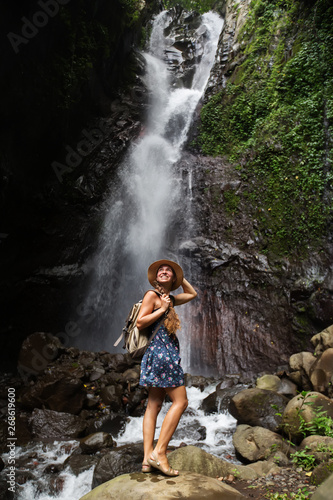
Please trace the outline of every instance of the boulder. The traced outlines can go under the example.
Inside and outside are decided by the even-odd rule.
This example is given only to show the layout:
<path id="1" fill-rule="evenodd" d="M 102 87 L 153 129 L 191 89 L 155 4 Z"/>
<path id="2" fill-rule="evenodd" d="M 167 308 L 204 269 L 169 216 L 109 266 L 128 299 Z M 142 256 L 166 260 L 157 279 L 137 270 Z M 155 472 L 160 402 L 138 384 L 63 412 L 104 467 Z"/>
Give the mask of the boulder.
<path id="1" fill-rule="evenodd" d="M 333 348 L 333 325 L 332 325 L 325 329 L 321 332 L 315 335 L 311 338 L 311 343 L 314 345 L 315 349 L 315 354 L 318 355 L 325 351 L 325 350 L 329 348 Z"/>
<path id="2" fill-rule="evenodd" d="M 333 348 L 329 348 L 325 350 L 312 366 L 310 370 L 310 378 L 314 391 L 319 392 L 327 394 L 329 389 L 331 389 L 333 378 Z"/>
<path id="3" fill-rule="evenodd" d="M 205 440 L 207 435 L 207 431 L 206 427 L 201 425 L 199 420 L 195 420 L 191 423 L 190 423 L 185 427 L 178 427 L 173 435 L 173 439 L 180 441 L 187 439 L 185 438 L 190 438 L 192 442 L 201 441 Z"/>
<path id="4" fill-rule="evenodd" d="M 279 392 L 279 387 L 280 389 L 281 382 L 279 377 L 275 375 L 266 374 L 256 380 L 256 387 L 259 389 L 263 389 L 272 391 L 277 392 Z"/>
<path id="5" fill-rule="evenodd" d="M 118 384 L 114 385 L 109 385 L 103 388 L 101 391 L 100 395 L 103 402 L 107 405 L 109 405 L 111 410 L 114 411 L 119 411 L 122 407 L 122 400 L 123 390 L 122 385 Z"/>
<path id="6" fill-rule="evenodd" d="M 257 478 L 257 474 L 253 471 L 244 466 L 235 464 L 228 462 L 206 452 L 200 448 L 191 445 L 180 448 L 172 452 L 168 455 L 169 463 L 174 469 L 182 471 L 187 470 L 210 477 L 225 477 L 229 474 L 233 474 L 233 476 L 237 470 L 237 476 L 241 479 L 248 480 Z"/>
<path id="7" fill-rule="evenodd" d="M 247 424 L 253 426 L 257 426 L 264 427 L 273 431 L 277 430 L 281 422 L 281 416 L 278 414 L 282 414 L 289 400 L 284 396 L 272 391 L 263 389 L 253 388 L 243 390 L 232 398 L 229 407 L 229 411 L 234 418 L 236 418 L 239 424 Z"/>
<path id="8" fill-rule="evenodd" d="M 233 443 L 236 451 L 236 455 L 244 462 L 255 462 L 267 459 L 273 456 L 277 451 L 281 451 L 287 455 L 289 452 L 289 446 L 284 439 L 280 435 L 262 427 L 252 427 L 248 425 L 239 425 L 236 430 L 233 436 Z"/>
<path id="9" fill-rule="evenodd" d="M 75 476 L 77 476 L 83 472 L 90 469 L 91 467 L 95 466 L 100 458 L 97 456 L 91 455 L 77 454 L 73 454 L 65 460 L 64 465 L 69 467 Z"/>
<path id="10" fill-rule="evenodd" d="M 48 364 L 59 356 L 64 347 L 58 338 L 49 333 L 37 332 L 28 336 L 24 341 L 21 347 L 18 359 L 18 370 L 23 379 L 27 378 L 30 375 L 35 375 L 45 370 Z"/>
<path id="11" fill-rule="evenodd" d="M 204 411 L 206 415 L 218 412 L 218 413 L 228 409 L 230 404 L 231 398 L 237 394 L 242 390 L 245 389 L 245 386 L 241 384 L 237 384 L 236 386 L 232 386 L 232 380 L 227 380 L 217 385 L 216 389 L 217 390 L 207 396 L 201 403 L 200 408 Z M 230 385 L 227 385 L 229 381 Z"/>
<path id="12" fill-rule="evenodd" d="M 110 434 L 103 432 L 99 432 L 88 435 L 80 440 L 80 447 L 83 453 L 88 454 L 96 453 L 97 452 L 104 448 L 112 447 L 114 444 L 112 437 Z"/>
<path id="13" fill-rule="evenodd" d="M 64 377 L 59 379 L 56 373 L 50 373 L 40 379 L 33 385 L 24 391 L 21 397 L 21 402 L 24 407 L 31 410 L 35 408 L 44 408 L 59 412 L 78 414 L 82 409 L 86 397 L 86 393 L 83 382 L 77 378 Z"/>
<path id="14" fill-rule="evenodd" d="M 75 438 L 83 435 L 87 424 L 83 419 L 76 415 L 44 409 L 35 409 L 32 414 L 30 422 L 33 437 L 43 440 L 51 438 L 58 439 Z"/>
<path id="15" fill-rule="evenodd" d="M 306 431 L 306 424 L 313 422 L 316 416 L 316 412 L 321 411 L 326 411 L 329 417 L 333 418 L 333 401 L 324 395 L 317 392 L 309 392 L 305 396 L 299 395 L 290 400 L 284 411 L 281 424 L 281 428 L 288 438 L 296 442 L 300 442 L 309 432 Z"/>
<path id="16" fill-rule="evenodd" d="M 95 468 L 92 483 L 93 488 L 114 478 L 123 474 L 138 472 L 140 471 L 143 457 L 143 444 L 133 444 L 115 448 L 114 448 L 100 459 Z"/>
<path id="17" fill-rule="evenodd" d="M 132 473 L 119 476 L 112 480 L 99 486 L 80 499 L 83 500 L 117 500 L 121 499 L 142 500 L 164 500 L 181 499 L 214 500 L 218 498 L 225 500 L 243 500 L 245 497 L 236 490 L 228 485 L 216 479 L 190 472 L 181 473 L 179 477 L 168 477 L 161 474 L 152 473 L 154 474 Z"/>
<path id="18" fill-rule="evenodd" d="M 309 378 L 310 376 L 310 370 L 317 358 L 311 353 L 306 351 L 304 352 L 300 352 L 292 355 L 289 360 L 289 364 L 292 371 L 299 371 L 304 372 Z"/>

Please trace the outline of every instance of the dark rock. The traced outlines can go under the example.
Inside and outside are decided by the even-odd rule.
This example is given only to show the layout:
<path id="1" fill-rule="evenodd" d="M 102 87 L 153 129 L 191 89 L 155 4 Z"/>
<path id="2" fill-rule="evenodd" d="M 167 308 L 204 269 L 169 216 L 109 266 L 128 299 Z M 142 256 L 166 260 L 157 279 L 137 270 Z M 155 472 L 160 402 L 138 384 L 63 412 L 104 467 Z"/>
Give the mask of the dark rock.
<path id="1" fill-rule="evenodd" d="M 199 421 L 197 419 L 192 423 L 187 425 L 186 428 L 177 428 L 173 436 L 177 440 L 185 440 L 183 439 L 191 440 L 192 444 L 196 443 L 198 441 L 202 441 L 206 439 L 207 431 L 206 426 L 201 426 Z"/>
<path id="2" fill-rule="evenodd" d="M 35 332 L 25 339 L 20 350 L 18 361 L 18 370 L 22 377 L 26 377 L 30 375 L 34 375 L 44 371 L 49 363 L 59 357 L 63 349 L 63 346 L 58 338 L 48 333 Z"/>
<path id="3" fill-rule="evenodd" d="M 86 392 L 82 381 L 71 378 L 66 378 L 58 379 L 57 373 L 51 373 L 40 379 L 32 386 L 27 390 L 25 390 L 21 398 L 22 405 L 26 408 L 30 409 L 46 407 L 48 409 L 60 412 L 71 413 L 76 414 L 80 412 L 83 406 L 84 401 L 86 397 Z"/>
<path id="4" fill-rule="evenodd" d="M 31 422 L 32 433 L 34 437 L 43 440 L 51 438 L 57 439 L 62 438 L 73 438 L 80 437 L 84 432 L 86 428 L 86 422 L 78 416 L 66 413 L 49 410 L 35 409 L 32 414 L 30 422 Z"/>
<path id="5" fill-rule="evenodd" d="M 92 466 L 96 465 L 100 458 L 99 456 L 87 455 L 81 454 L 75 454 L 77 455 L 72 455 L 65 460 L 64 467 L 69 466 L 72 472 L 77 476 L 83 472 L 90 469 Z"/>
<path id="6" fill-rule="evenodd" d="M 124 428 L 125 424 L 125 417 L 126 416 L 114 413 L 112 413 L 109 415 L 103 416 L 97 421 L 94 420 L 92 424 L 88 427 L 87 431 L 90 433 L 97 432 L 95 431 L 110 433 L 114 439 Z"/>
<path id="7" fill-rule="evenodd" d="M 92 488 L 123 474 L 140 471 L 143 457 L 143 444 L 131 444 L 133 445 L 128 445 L 112 450 L 101 458 L 95 468 L 92 484 Z"/>
<path id="8" fill-rule="evenodd" d="M 96 432 L 98 433 L 91 434 L 85 437 L 80 440 L 80 447 L 84 454 L 92 454 L 97 452 L 104 448 L 108 448 L 114 446 L 113 440 L 110 434 L 103 432 Z"/>

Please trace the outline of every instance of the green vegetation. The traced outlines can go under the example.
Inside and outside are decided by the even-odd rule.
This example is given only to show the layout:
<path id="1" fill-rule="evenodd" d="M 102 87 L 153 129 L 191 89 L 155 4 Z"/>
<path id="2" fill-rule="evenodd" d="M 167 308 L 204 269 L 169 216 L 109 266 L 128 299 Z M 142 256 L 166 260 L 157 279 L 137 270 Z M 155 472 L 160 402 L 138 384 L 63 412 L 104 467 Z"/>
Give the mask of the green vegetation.
<path id="1" fill-rule="evenodd" d="M 306 250 L 309 245 L 318 243 L 326 233 L 331 204 L 333 115 L 333 8 L 329 0 L 306 2 L 286 0 L 253 0 L 248 17 L 238 39 L 242 44 L 237 56 L 238 65 L 227 74 L 229 78 L 226 87 L 204 106 L 201 114 L 202 126 L 198 142 L 203 152 L 208 155 L 222 155 L 235 164 L 241 173 L 244 187 L 241 201 L 245 204 L 250 215 L 258 221 L 259 231 L 264 237 L 263 252 L 271 251 L 280 254 Z"/>
<path id="2" fill-rule="evenodd" d="M 196 11 L 202 14 L 209 11 L 217 4 L 217 0 L 165 0 L 163 3 L 166 9 L 168 9 L 177 5 L 181 5 L 185 9 L 189 11 Z"/>
<path id="3" fill-rule="evenodd" d="M 285 494 L 277 493 L 267 493 L 265 496 L 266 499 L 271 500 L 306 500 L 310 498 L 312 494 L 312 493 L 307 490 L 307 488 L 303 488 L 298 490 L 298 492 L 294 493 L 283 493 Z"/>
<path id="4" fill-rule="evenodd" d="M 311 449 L 310 448 L 306 446 L 305 449 L 294 452 L 296 453 L 291 454 L 292 461 L 298 466 L 302 467 L 302 469 L 308 471 L 313 469 L 315 465 L 316 460 L 314 455 L 307 453 Z"/>

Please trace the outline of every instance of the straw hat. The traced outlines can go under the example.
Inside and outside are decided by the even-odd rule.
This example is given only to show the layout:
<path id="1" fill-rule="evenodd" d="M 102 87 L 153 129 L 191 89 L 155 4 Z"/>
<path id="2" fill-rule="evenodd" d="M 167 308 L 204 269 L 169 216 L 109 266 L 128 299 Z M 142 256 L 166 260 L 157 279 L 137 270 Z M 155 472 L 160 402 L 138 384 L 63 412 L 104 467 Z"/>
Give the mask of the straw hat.
<path id="1" fill-rule="evenodd" d="M 176 275 L 176 279 L 172 286 L 171 290 L 175 290 L 182 284 L 183 280 L 183 271 L 181 267 L 176 262 L 164 259 L 153 262 L 148 269 L 148 280 L 153 287 L 156 279 L 158 269 L 163 265 L 167 265 L 171 267 Z"/>

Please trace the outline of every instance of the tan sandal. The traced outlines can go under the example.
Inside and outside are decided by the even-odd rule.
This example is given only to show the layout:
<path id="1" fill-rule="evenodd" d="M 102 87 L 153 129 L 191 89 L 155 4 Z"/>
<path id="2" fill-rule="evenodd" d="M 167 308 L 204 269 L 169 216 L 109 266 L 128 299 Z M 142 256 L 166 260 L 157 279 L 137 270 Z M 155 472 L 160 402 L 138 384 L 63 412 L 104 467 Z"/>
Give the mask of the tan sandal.
<path id="1" fill-rule="evenodd" d="M 171 466 L 170 465 L 168 469 L 164 469 L 158 460 L 157 461 L 153 452 L 150 456 L 154 458 L 150 458 L 147 460 L 150 465 L 156 469 L 160 470 L 164 475 L 174 477 L 179 476 L 179 472 L 177 472 L 171 468 Z"/>

